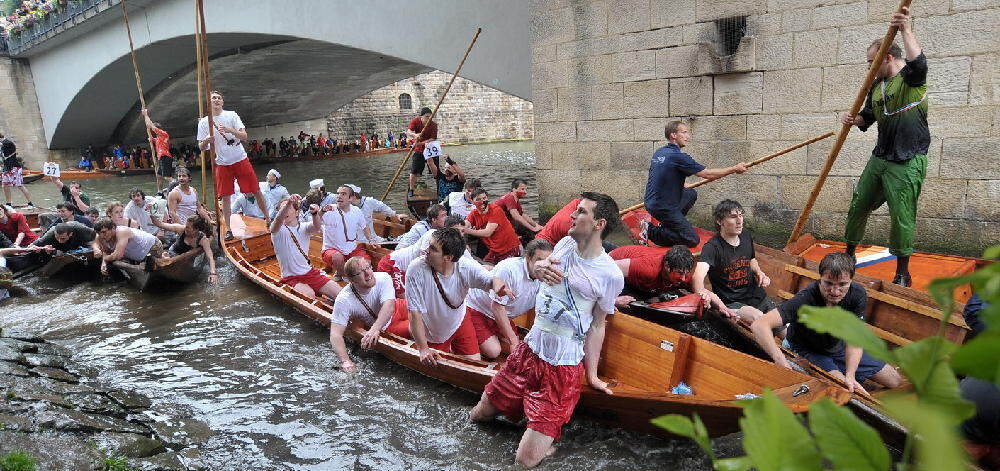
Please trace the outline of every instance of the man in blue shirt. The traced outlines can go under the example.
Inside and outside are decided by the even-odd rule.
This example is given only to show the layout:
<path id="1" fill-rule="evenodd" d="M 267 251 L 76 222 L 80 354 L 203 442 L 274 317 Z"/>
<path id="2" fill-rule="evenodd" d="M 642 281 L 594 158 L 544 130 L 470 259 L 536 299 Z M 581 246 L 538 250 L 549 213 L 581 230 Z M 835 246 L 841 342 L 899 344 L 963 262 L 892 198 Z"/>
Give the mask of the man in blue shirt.
<path id="1" fill-rule="evenodd" d="M 643 221 L 641 238 L 663 247 L 670 247 L 679 243 L 693 248 L 699 244 L 699 238 L 693 227 L 686 219 L 686 215 L 697 199 L 697 194 L 694 189 L 684 188 L 685 180 L 690 175 L 708 179 L 716 179 L 735 173 L 744 173 L 747 169 L 743 162 L 727 168 L 707 168 L 682 151 L 690 139 L 689 127 L 680 121 L 671 121 L 665 127 L 665 136 L 668 141 L 667 145 L 656 150 L 652 157 L 645 194 L 645 207 L 652 217 L 659 221 L 659 226 L 652 225 L 647 221 Z"/>

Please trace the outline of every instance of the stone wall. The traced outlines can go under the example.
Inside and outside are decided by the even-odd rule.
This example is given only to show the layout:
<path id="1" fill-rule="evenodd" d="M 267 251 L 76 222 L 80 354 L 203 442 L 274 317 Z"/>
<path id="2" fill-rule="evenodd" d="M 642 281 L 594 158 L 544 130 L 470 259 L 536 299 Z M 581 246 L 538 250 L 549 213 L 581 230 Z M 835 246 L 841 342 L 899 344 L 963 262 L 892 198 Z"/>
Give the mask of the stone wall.
<path id="1" fill-rule="evenodd" d="M 642 201 L 650 154 L 664 144 L 663 127 L 669 119 L 688 118 L 693 133 L 688 152 L 707 166 L 726 166 L 739 161 L 749 161 L 839 127 L 835 114 L 850 107 L 866 71 L 865 46 L 885 34 L 889 15 L 899 3 L 894 0 L 750 0 L 738 3 L 709 0 L 553 0 L 532 2 L 531 21 L 538 177 L 544 210 L 553 211 L 583 187 L 613 194 L 622 206 Z M 1000 5 L 994 1 L 941 0 L 914 4 L 914 30 L 929 60 L 931 145 L 927 178 L 919 204 L 917 248 L 979 253 L 983 247 L 1000 243 L 1000 160 L 996 155 L 1000 132 Z M 788 233 L 807 197 L 832 144 L 831 138 L 775 159 L 741 176 L 732 176 L 699 189 L 700 197 L 691 217 L 706 224 L 711 205 L 726 197 L 736 198 L 750 209 L 755 229 Z M 849 135 L 805 230 L 829 237 L 841 237 L 850 196 L 874 144 L 875 128 L 863 134 L 855 129 Z M 746 33 L 734 55 L 720 56 L 718 18 L 746 15 Z M 888 215 L 884 206 L 871 217 L 868 233 L 871 241 L 885 244 L 888 234 Z"/>
<path id="2" fill-rule="evenodd" d="M 57 157 L 48 150 L 43 130 L 31 69 L 26 61 L 0 56 L 0 132 L 17 144 L 19 156 L 26 162 L 27 167 L 38 169 L 43 162 Z"/>
<path id="3" fill-rule="evenodd" d="M 438 137 L 445 142 L 458 143 L 512 139 L 529 139 L 533 137 L 533 120 L 532 103 L 481 84 L 460 77 L 456 79 L 435 118 L 439 125 Z M 434 71 L 409 78 L 374 91 L 329 115 L 328 134 L 333 137 L 354 139 L 363 132 L 369 135 L 374 131 L 384 138 L 390 130 L 395 134 L 401 133 L 409 121 L 425 106 L 433 109 L 451 79 L 451 73 Z M 410 108 L 401 108 L 400 97 L 404 94 L 410 95 Z"/>

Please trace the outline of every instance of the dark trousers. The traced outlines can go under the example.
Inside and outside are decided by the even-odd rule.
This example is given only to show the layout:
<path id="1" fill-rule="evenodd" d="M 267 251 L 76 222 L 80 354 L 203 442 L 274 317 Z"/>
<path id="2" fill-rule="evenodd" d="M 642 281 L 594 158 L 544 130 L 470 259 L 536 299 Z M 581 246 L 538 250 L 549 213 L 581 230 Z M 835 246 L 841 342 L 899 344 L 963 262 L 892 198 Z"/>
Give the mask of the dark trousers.
<path id="1" fill-rule="evenodd" d="M 686 219 L 686 215 L 697 200 L 697 192 L 693 189 L 684 189 L 678 209 L 647 209 L 651 216 L 659 221 L 660 226 L 649 225 L 647 235 L 649 240 L 662 247 L 669 247 L 680 244 L 690 247 L 696 247 L 700 240 L 694 228 Z"/>

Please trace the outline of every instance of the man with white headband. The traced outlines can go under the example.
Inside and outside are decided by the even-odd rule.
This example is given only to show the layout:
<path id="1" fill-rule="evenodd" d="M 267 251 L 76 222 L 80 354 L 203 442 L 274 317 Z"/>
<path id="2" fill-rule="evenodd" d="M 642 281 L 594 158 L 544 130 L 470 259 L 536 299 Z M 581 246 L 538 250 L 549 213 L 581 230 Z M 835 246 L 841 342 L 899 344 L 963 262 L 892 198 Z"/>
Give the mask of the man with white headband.
<path id="1" fill-rule="evenodd" d="M 310 189 L 315 189 L 320 191 L 324 196 L 320 203 L 319 202 L 320 207 L 324 207 L 328 205 L 336 204 L 336 195 L 332 193 L 326 191 L 324 179 L 314 179 L 309 182 Z"/>
<path id="2" fill-rule="evenodd" d="M 383 241 L 382 237 L 377 236 L 373 224 L 373 212 L 380 212 L 392 218 L 396 218 L 401 223 L 404 221 L 402 215 L 398 215 L 394 210 L 383 202 L 369 196 L 361 196 L 361 187 L 351 184 L 346 184 L 345 186 L 352 190 L 351 203 L 361 209 L 365 217 L 369 231 L 374 236 L 370 239 L 359 241 L 364 242 L 378 243 Z"/>
<path id="3" fill-rule="evenodd" d="M 281 178 L 281 174 L 277 170 L 272 168 L 268 172 L 266 176 L 266 181 L 259 183 L 261 192 L 264 196 L 267 209 L 267 214 L 273 219 L 276 215 L 277 209 L 277 205 L 281 200 L 290 196 L 286 188 L 277 181 Z"/>

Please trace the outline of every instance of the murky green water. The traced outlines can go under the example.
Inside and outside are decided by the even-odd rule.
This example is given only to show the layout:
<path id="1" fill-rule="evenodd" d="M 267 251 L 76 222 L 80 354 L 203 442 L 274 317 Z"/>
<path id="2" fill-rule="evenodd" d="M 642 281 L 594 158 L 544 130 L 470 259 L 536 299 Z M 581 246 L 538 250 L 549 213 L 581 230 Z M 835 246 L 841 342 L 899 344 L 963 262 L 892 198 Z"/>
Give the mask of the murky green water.
<path id="1" fill-rule="evenodd" d="M 221 260 L 219 284 L 200 283 L 140 294 L 123 283 L 45 279 L 34 275 L 18 280 L 25 288 L 14 298 L 0 303 L 0 325 L 39 333 L 50 339 L 63 339 L 76 354 L 74 359 L 91 368 L 99 381 L 113 387 L 138 391 L 153 398 L 154 408 L 189 415 L 206 422 L 218 433 L 201 450 L 213 470 L 360 470 L 433 469 L 478 470 L 512 469 L 513 455 L 523 429 L 505 425 L 474 425 L 466 417 L 478 397 L 415 373 L 374 354 L 350 346 L 361 371 L 352 375 L 334 369 L 336 362 L 328 342 L 328 331 L 262 291 Z M 567 427 L 559 451 L 540 470 L 710 469 L 699 450 L 688 442 L 671 442 L 612 429 L 586 421 L 574 421 Z M 331 184 L 352 182 L 381 194 L 402 154 L 316 162 L 274 164 L 291 190 L 304 192 L 309 179 L 321 177 Z M 446 148 L 471 176 L 480 177 L 497 196 L 506 190 L 511 177 L 534 178 L 534 159 L 532 143 L 507 143 Z M 95 203 L 125 200 L 129 187 L 155 188 L 152 177 L 128 177 L 82 181 Z M 59 199 L 53 185 L 41 182 L 29 186 L 37 203 L 55 204 Z M 387 203 L 401 209 L 406 181 L 400 181 Z M 530 194 L 525 210 L 534 215 L 536 198 Z"/>

